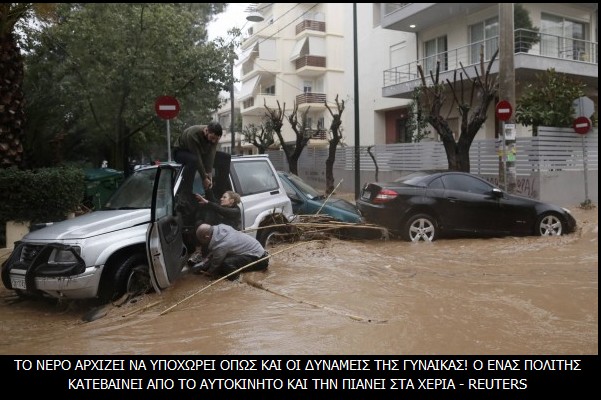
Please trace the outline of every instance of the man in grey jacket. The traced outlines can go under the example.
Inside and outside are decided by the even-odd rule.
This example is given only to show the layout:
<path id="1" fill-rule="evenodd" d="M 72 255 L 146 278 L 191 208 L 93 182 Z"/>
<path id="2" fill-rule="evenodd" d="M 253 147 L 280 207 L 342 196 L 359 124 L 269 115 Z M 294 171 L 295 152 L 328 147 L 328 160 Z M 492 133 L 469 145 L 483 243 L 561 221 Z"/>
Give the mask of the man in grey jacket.
<path id="1" fill-rule="evenodd" d="M 247 265 L 252 264 L 242 271 L 254 271 L 263 270 L 268 267 L 269 259 L 269 255 L 257 240 L 247 234 L 237 230 L 228 225 L 220 224 L 213 226 L 206 224 L 201 224 L 196 231 L 196 235 L 198 240 L 202 246 L 207 248 L 208 254 L 206 262 L 202 265 L 193 267 L 193 270 L 200 272 L 205 272 L 211 275 L 228 275 L 237 270 Z M 233 274 L 227 278 L 234 281 L 240 274 Z"/>

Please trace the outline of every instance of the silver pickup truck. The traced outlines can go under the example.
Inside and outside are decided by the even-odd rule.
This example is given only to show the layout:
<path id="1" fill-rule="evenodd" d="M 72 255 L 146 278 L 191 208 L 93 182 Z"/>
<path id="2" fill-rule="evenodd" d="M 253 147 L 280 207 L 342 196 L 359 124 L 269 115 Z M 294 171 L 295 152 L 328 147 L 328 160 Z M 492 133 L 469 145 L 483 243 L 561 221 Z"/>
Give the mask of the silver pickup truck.
<path id="1" fill-rule="evenodd" d="M 108 303 L 124 294 L 152 288 L 158 292 L 167 288 L 179 277 L 195 247 L 194 233 L 195 223 L 180 212 L 176 205 L 177 191 L 180 185 L 182 168 L 179 164 L 167 163 L 162 165 L 139 168 L 124 181 L 102 209 L 71 219 L 55 223 L 29 233 L 15 245 L 13 252 L 3 265 L 1 275 L 4 286 L 24 296 L 79 299 L 96 299 Z M 225 174 L 219 175 L 219 167 L 215 167 L 215 194 L 218 199 L 225 190 L 233 190 L 241 195 L 242 228 L 250 235 L 255 237 L 263 244 L 274 231 L 281 228 L 268 226 L 290 222 L 293 218 L 291 203 L 272 164 L 266 155 L 223 157 L 224 153 L 220 154 L 226 161 Z M 195 187 L 202 187 L 198 175 Z"/>

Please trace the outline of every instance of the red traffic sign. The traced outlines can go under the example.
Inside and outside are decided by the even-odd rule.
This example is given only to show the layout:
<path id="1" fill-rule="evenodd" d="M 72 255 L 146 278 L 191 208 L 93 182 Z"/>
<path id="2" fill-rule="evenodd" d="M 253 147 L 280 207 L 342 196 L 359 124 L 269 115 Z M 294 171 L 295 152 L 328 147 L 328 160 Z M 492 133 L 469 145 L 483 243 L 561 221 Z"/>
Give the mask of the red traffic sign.
<path id="1" fill-rule="evenodd" d="M 166 120 L 175 118 L 179 114 L 180 108 L 179 103 L 175 97 L 169 96 L 158 96 L 155 101 L 155 111 L 159 117 Z"/>
<path id="2" fill-rule="evenodd" d="M 509 120 L 512 115 L 512 108 L 511 104 L 507 101 L 506 100 L 502 100 L 497 103 L 496 108 L 496 115 L 498 119 L 502 121 L 506 121 Z"/>
<path id="3" fill-rule="evenodd" d="M 592 124 L 590 119 L 584 116 L 580 116 L 574 120 L 573 125 L 574 131 L 579 134 L 586 134 L 590 131 Z"/>

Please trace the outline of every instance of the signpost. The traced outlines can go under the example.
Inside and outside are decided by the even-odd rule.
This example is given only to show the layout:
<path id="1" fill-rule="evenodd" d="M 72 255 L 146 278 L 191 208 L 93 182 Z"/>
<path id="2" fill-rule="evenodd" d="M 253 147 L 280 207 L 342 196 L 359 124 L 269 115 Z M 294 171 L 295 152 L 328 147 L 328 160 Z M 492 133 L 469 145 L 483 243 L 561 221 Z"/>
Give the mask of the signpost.
<path id="1" fill-rule="evenodd" d="M 584 116 L 580 116 L 580 117 L 574 119 L 573 126 L 575 132 L 582 135 L 585 135 L 590 131 L 592 124 L 590 119 Z"/>
<path id="2" fill-rule="evenodd" d="M 510 119 L 512 115 L 512 108 L 511 104 L 507 101 L 506 100 L 502 100 L 497 103 L 496 108 L 496 114 L 498 119 L 502 121 L 506 121 Z"/>
<path id="3" fill-rule="evenodd" d="M 179 114 L 180 108 L 179 103 L 175 97 L 169 96 L 158 96 L 155 101 L 155 111 L 160 118 L 166 120 L 167 134 L 168 162 L 172 161 L 171 158 L 170 131 L 170 127 L 169 120 L 175 118 Z"/>
<path id="4" fill-rule="evenodd" d="M 507 173 L 508 161 L 512 167 L 515 160 L 515 147 L 510 145 L 515 141 L 515 124 L 506 124 L 505 121 L 508 121 L 512 115 L 512 107 L 510 102 L 506 100 L 502 100 L 497 103 L 495 109 L 497 118 L 502 122 L 501 127 L 501 131 L 503 135 L 502 145 L 502 151 L 503 179 L 503 188 L 507 190 Z M 511 147 L 511 151 L 507 152 L 507 146 Z"/>
<path id="5" fill-rule="evenodd" d="M 587 117 L 583 116 L 579 116 L 573 120 L 573 128 L 576 133 L 580 135 L 582 139 L 583 157 L 584 180 L 585 188 L 585 202 L 590 201 L 588 195 L 588 190 L 587 167 L 587 158 L 585 141 L 585 137 L 587 133 L 591 130 L 592 124 L 591 120 Z"/>

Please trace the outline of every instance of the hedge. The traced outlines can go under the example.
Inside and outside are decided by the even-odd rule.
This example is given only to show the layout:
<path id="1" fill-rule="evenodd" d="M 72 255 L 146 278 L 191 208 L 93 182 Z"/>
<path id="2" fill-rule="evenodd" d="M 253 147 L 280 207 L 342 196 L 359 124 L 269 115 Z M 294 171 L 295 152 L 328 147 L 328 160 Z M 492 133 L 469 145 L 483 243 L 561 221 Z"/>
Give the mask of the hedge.
<path id="1" fill-rule="evenodd" d="M 0 169 L 0 223 L 4 225 L 6 221 L 10 221 L 38 223 L 64 220 L 69 213 L 76 211 L 83 199 L 85 188 L 85 177 L 84 172 L 81 168 L 69 167 L 43 168 L 34 170 L 21 170 L 15 167 Z"/>

